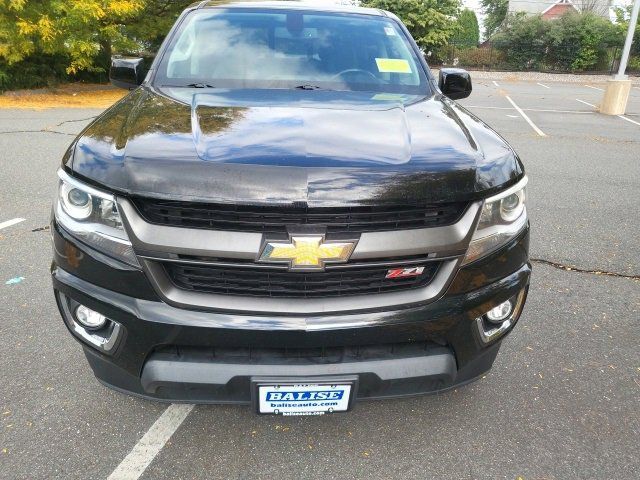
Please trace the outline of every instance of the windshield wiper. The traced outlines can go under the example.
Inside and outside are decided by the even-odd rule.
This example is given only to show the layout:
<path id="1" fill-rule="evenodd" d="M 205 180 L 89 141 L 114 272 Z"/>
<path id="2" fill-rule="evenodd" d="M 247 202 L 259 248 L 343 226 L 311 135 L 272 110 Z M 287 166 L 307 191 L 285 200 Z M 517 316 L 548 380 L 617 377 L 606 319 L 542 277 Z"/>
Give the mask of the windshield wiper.
<path id="1" fill-rule="evenodd" d="M 163 87 L 174 88 L 216 88 L 215 86 L 210 84 L 204 83 L 189 83 L 191 84 L 177 85 L 163 85 Z"/>
<path id="2" fill-rule="evenodd" d="M 329 89 L 325 89 L 319 86 L 308 84 L 304 84 L 300 85 L 293 87 L 294 89 L 309 90 L 327 90 Z"/>
<path id="3" fill-rule="evenodd" d="M 198 88 L 215 88 L 215 86 L 210 84 L 204 83 L 192 83 L 186 85 L 187 87 Z"/>

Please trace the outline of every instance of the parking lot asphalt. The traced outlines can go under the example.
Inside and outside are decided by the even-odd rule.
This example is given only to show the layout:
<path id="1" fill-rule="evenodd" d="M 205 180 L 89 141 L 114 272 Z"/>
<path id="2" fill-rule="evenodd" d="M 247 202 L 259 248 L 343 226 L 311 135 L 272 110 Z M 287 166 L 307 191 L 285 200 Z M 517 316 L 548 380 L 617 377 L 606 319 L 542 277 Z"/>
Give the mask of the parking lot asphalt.
<path id="1" fill-rule="evenodd" d="M 532 225 L 531 255 L 535 260 L 529 300 L 519 324 L 505 341 L 492 372 L 474 384 L 440 395 L 361 403 L 349 414 L 320 417 L 258 417 L 242 406 L 195 406 L 139 478 L 150 479 L 385 479 L 392 478 L 519 479 L 636 479 L 640 470 L 640 333 L 640 90 L 634 89 L 625 118 L 600 115 L 594 108 L 602 96 L 601 85 L 492 81 L 476 81 L 473 95 L 460 103 L 496 129 L 514 146 L 524 161 L 530 178 L 528 206 Z M 25 220 L 0 230 L 0 479 L 107 478 L 132 451 L 149 430 L 168 407 L 110 391 L 95 381 L 79 347 L 63 326 L 53 300 L 48 270 L 51 254 L 47 226 L 60 158 L 73 138 L 99 111 L 90 109 L 0 110 L 0 223 L 21 217 Z"/>

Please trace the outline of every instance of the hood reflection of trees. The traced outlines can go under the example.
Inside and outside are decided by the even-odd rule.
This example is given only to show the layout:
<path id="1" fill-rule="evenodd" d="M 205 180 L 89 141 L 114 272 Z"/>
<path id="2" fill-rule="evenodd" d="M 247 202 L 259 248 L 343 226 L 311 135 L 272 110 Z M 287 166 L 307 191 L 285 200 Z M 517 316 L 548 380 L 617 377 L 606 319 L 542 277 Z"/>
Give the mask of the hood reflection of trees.
<path id="1" fill-rule="evenodd" d="M 100 141 L 111 142 L 115 141 L 114 132 L 120 132 L 117 140 L 118 148 L 122 148 L 127 141 L 142 135 L 147 135 L 157 133 L 171 135 L 191 135 L 192 131 L 191 116 L 191 106 L 149 91 L 134 92 L 129 99 L 106 112 L 101 121 L 93 126 L 86 134 Z M 236 122 L 243 118 L 246 108 L 240 107 L 202 107 L 199 113 L 200 130 L 205 134 L 215 134 L 229 129 Z"/>

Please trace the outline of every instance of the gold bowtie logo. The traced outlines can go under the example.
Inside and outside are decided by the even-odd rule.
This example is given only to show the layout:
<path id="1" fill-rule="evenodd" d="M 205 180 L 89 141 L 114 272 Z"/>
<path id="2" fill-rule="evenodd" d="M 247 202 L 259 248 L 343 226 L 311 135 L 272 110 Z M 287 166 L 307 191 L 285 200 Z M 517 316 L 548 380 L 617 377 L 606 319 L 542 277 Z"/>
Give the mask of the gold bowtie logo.
<path id="1" fill-rule="evenodd" d="M 286 243 L 280 242 L 266 242 L 263 247 L 262 251 L 259 258 L 261 262 L 284 263 L 288 264 L 290 269 L 323 269 L 326 263 L 333 263 L 346 262 L 351 255 L 355 247 L 356 241 L 329 242 L 325 242 L 324 237 L 319 235 L 311 235 L 307 236 L 291 236 L 290 241 Z"/>

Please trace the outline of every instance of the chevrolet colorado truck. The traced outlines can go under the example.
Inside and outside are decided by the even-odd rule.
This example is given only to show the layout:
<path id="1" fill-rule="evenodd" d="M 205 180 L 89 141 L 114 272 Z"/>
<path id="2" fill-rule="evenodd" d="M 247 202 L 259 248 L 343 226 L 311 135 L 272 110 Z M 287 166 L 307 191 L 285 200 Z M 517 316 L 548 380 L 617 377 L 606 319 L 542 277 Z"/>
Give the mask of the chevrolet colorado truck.
<path id="1" fill-rule="evenodd" d="M 436 79 L 407 29 L 393 13 L 373 9 L 288 2 L 203 2 L 196 3 L 182 13 L 150 65 L 138 57 L 113 57 L 110 74 L 112 83 L 132 91 L 88 125 L 70 145 L 58 173 L 59 191 L 52 211 L 53 287 L 60 313 L 71 334 L 78 340 L 97 379 L 113 389 L 160 401 L 206 403 L 247 403 L 260 414 L 315 415 L 349 410 L 355 401 L 443 391 L 473 381 L 490 370 L 502 342 L 522 313 L 530 280 L 529 225 L 525 203 L 527 178 L 520 158 L 501 136 L 455 101 L 471 94 L 471 77 L 462 69 L 442 69 Z"/>

